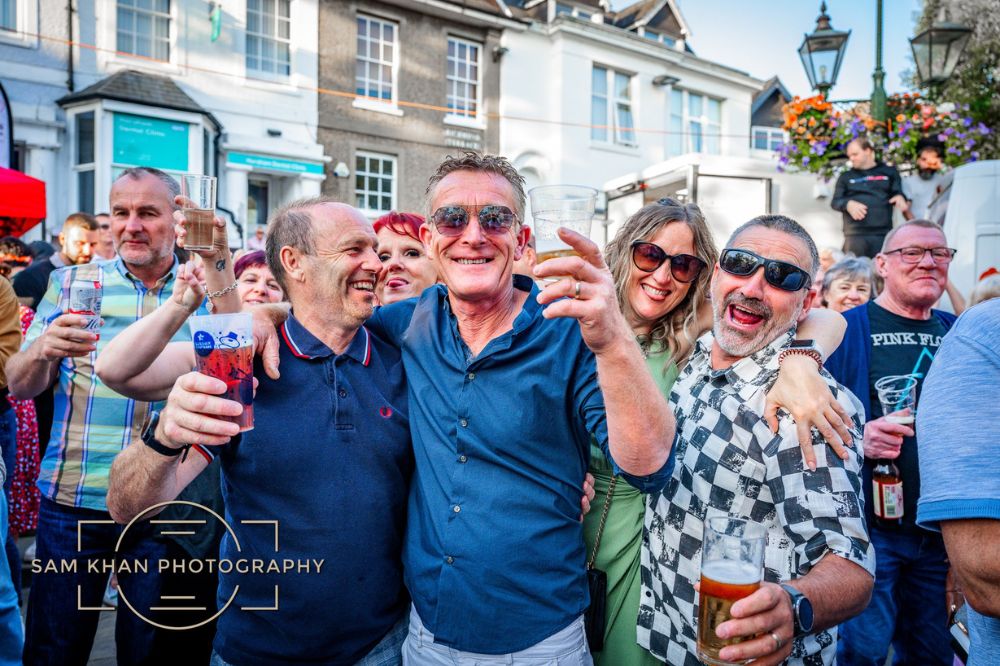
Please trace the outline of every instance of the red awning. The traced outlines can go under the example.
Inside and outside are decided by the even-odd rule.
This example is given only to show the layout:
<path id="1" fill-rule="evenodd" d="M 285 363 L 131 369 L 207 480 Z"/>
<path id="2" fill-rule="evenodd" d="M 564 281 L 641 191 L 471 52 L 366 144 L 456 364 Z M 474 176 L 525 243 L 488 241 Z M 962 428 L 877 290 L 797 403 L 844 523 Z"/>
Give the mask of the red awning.
<path id="1" fill-rule="evenodd" d="M 16 171 L 0 167 L 0 235 L 20 235 L 44 219 L 46 214 L 45 182 Z"/>

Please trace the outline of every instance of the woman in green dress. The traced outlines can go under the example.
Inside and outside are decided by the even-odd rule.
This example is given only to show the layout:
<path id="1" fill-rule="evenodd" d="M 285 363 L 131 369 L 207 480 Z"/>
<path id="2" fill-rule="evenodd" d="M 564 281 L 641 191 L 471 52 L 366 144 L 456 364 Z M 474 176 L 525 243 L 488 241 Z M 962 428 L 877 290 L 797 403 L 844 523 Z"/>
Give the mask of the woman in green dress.
<path id="1" fill-rule="evenodd" d="M 642 208 L 629 219 L 606 248 L 606 259 L 615 280 L 619 303 L 647 359 L 648 367 L 662 393 L 667 396 L 698 336 L 712 327 L 712 314 L 707 302 L 711 273 L 719 255 L 700 209 L 694 204 L 683 204 L 671 199 L 663 199 Z M 594 477 L 595 496 L 583 523 L 589 561 L 608 576 L 604 649 L 594 653 L 594 666 L 659 666 L 661 662 L 635 642 L 640 589 L 640 552 L 646 496 L 626 483 L 615 483 L 609 462 L 597 446 L 592 444 L 590 470 Z M 815 425 L 829 434 L 833 417 L 815 382 L 824 387 L 815 363 L 807 357 L 799 357 L 807 362 L 783 363 L 781 377 L 769 394 L 769 402 L 787 408 L 798 421 Z M 799 337 L 812 337 L 828 353 L 839 344 L 845 326 L 840 315 L 814 310 L 800 328 Z M 599 531 L 601 536 L 595 557 L 594 550 Z"/>

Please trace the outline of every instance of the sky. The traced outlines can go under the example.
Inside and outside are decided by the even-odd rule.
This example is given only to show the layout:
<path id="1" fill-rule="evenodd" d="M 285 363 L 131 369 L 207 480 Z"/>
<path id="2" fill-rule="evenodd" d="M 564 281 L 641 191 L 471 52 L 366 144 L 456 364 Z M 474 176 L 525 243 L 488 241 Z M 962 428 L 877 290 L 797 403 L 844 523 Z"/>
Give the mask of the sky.
<path id="1" fill-rule="evenodd" d="M 812 92 L 797 52 L 804 35 L 814 30 L 821 0 L 676 0 L 691 32 L 689 43 L 698 56 L 745 71 L 762 80 L 777 74 L 792 95 L 809 96 Z M 832 100 L 870 98 L 875 58 L 876 0 L 827 0 L 827 10 L 833 29 L 851 32 L 836 86 L 829 92 Z M 890 94 L 909 90 L 902 80 L 902 73 L 913 66 L 909 42 L 922 7 L 922 0 L 884 0 L 883 63 L 886 90 Z M 612 6 L 617 10 L 632 3 L 628 0 L 612 0 Z"/>

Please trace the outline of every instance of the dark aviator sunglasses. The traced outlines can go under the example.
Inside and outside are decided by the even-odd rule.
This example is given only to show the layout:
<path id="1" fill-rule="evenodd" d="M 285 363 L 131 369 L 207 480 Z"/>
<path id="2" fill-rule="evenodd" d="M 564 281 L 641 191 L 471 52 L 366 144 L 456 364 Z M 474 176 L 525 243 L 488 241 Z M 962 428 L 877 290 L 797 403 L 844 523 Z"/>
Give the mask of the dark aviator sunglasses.
<path id="1" fill-rule="evenodd" d="M 783 290 L 793 292 L 809 287 L 812 281 L 808 273 L 804 270 L 793 264 L 765 258 L 747 250 L 728 248 L 722 251 L 719 262 L 720 268 L 730 274 L 742 277 L 747 277 L 753 275 L 759 267 L 764 266 L 764 278 L 770 285 Z"/>
<path id="2" fill-rule="evenodd" d="M 669 255 L 664 250 L 654 243 L 643 241 L 634 241 L 631 245 L 633 263 L 637 269 L 649 273 L 656 271 L 665 262 L 669 260 L 671 276 L 680 283 L 689 283 L 695 281 L 706 266 L 706 262 L 695 256 L 686 254 Z"/>
<path id="3" fill-rule="evenodd" d="M 508 206 L 490 204 L 476 207 L 469 207 L 454 205 L 441 207 L 432 213 L 431 220 L 438 232 L 446 236 L 459 236 L 464 232 L 470 221 L 472 214 L 476 215 L 481 229 L 488 234 L 501 234 L 507 232 L 514 224 L 518 218 Z"/>

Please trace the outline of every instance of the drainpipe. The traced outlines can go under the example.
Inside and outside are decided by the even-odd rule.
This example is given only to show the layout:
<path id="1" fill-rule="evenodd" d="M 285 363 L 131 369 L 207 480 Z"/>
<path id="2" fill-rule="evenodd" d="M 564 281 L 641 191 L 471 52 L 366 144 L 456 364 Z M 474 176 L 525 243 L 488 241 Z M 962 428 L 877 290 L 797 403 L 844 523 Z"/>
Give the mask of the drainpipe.
<path id="1" fill-rule="evenodd" d="M 67 26 L 68 42 L 67 85 L 69 92 L 74 92 L 75 88 L 74 77 L 74 53 L 73 44 L 74 40 L 73 23 L 73 0 L 67 0 Z"/>

